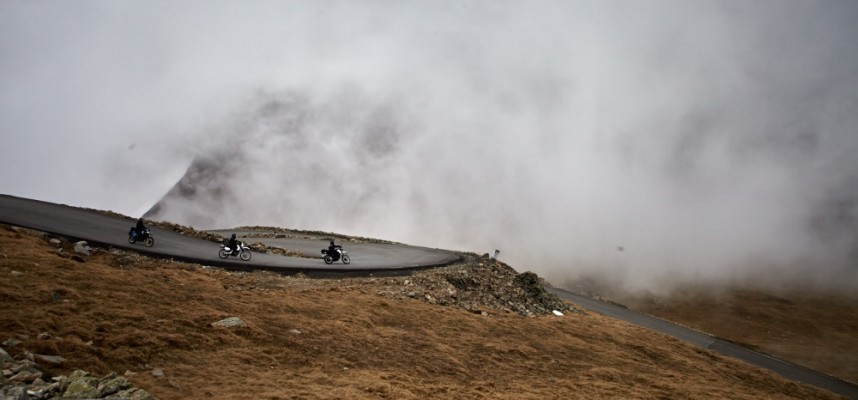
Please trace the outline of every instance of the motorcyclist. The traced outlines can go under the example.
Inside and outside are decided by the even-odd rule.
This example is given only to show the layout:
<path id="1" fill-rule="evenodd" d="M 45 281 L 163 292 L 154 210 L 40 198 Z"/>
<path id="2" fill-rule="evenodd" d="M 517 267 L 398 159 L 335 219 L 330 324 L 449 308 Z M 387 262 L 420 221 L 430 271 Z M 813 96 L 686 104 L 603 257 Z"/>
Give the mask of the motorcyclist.
<path id="1" fill-rule="evenodd" d="M 237 234 L 233 233 L 230 238 L 228 242 L 228 247 L 232 250 L 232 254 L 234 255 L 238 254 L 239 244 L 240 242 L 236 239 L 236 235 Z"/>
<path id="2" fill-rule="evenodd" d="M 338 245 L 335 245 L 334 239 L 329 242 L 328 252 L 326 253 L 332 257 L 333 257 L 334 261 L 337 261 L 340 257 L 340 252 L 336 250 L 338 249 L 342 249 L 342 246 Z"/>
<path id="3" fill-rule="evenodd" d="M 139 218 L 134 229 L 135 231 L 135 236 L 141 236 L 144 232 L 146 228 L 146 227 L 143 222 L 142 218 Z"/>

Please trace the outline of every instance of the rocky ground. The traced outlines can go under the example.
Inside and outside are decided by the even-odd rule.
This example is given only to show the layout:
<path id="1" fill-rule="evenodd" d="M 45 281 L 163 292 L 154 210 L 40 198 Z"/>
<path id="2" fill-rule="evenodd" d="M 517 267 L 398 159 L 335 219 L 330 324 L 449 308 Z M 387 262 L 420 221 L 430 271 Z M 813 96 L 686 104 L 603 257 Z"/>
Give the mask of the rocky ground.
<path id="1" fill-rule="evenodd" d="M 0 364 L 3 373 L 0 379 L 3 385 L 0 389 L 0 398 L 12 400 L 26 399 L 95 399 L 118 400 L 155 400 L 155 397 L 143 389 L 137 388 L 126 378 L 115 373 L 110 373 L 100 378 L 91 376 L 88 371 L 76 370 L 69 376 L 54 376 L 36 362 L 55 366 L 61 365 L 66 361 L 60 356 L 41 355 L 23 352 L 17 360 L 8 354 L 4 349 L 0 347 Z M 3 342 L 4 346 L 17 347 L 21 340 L 7 339 Z M 51 340 L 46 334 L 41 334 L 38 340 Z M 26 335 L 19 335 L 19 339 L 26 340 L 30 338 Z"/>
<path id="2" fill-rule="evenodd" d="M 546 398 L 838 398 L 827 392 L 781 379 L 777 376 L 629 324 L 578 310 L 544 291 L 539 277 L 485 256 L 464 253 L 462 263 L 399 277 L 320 279 L 263 272 L 233 272 L 207 266 L 154 259 L 124 250 L 93 247 L 25 229 L 0 225 L 0 340 L 5 353 L 0 389 L 7 398 L 231 398 L 240 399 L 390 398 L 511 399 Z"/>

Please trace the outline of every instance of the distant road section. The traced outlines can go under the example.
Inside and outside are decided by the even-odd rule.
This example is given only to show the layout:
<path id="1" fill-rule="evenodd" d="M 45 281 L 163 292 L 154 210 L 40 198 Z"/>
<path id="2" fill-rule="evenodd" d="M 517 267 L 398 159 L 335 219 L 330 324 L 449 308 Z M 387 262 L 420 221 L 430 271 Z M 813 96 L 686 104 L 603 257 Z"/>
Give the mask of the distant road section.
<path id="1" fill-rule="evenodd" d="M 728 341 L 700 332 L 611 303 L 598 300 L 561 289 L 553 288 L 546 289 L 563 299 L 598 313 L 660 332 L 723 355 L 738 359 L 752 365 L 772 371 L 787 379 L 816 386 L 853 399 L 858 399 L 858 385 L 794 364 L 742 347 Z"/>
<path id="2" fill-rule="evenodd" d="M 351 263 L 346 265 L 339 262 L 329 265 L 324 263 L 320 250 L 328 245 L 328 241 L 317 239 L 251 239 L 247 241 L 259 241 L 269 245 L 303 252 L 319 258 L 303 258 L 274 255 L 254 252 L 250 261 L 244 262 L 233 257 L 223 260 L 217 256 L 220 247 L 217 243 L 188 236 L 155 227 L 150 227 L 156 244 L 150 249 L 141 244 L 128 244 L 128 229 L 136 222 L 132 219 L 108 215 L 101 212 L 41 201 L 5 195 L 0 195 L 0 222 L 135 251 L 146 254 L 212 266 L 246 270 L 261 269 L 287 273 L 331 273 L 342 274 L 393 273 L 452 264 L 461 258 L 455 253 L 443 250 L 397 244 L 383 244 L 339 242 L 350 255 Z"/>

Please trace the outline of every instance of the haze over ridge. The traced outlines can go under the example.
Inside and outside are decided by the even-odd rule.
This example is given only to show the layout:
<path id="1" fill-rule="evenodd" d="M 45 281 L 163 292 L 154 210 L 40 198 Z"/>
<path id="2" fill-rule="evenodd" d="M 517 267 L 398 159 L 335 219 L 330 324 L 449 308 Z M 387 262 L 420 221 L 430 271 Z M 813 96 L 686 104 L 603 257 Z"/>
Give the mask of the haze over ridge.
<path id="1" fill-rule="evenodd" d="M 258 224 L 338 231 L 437 247 L 488 252 L 499 247 L 503 259 L 556 280 L 592 273 L 630 288 L 656 288 L 667 281 L 804 280 L 827 288 L 855 289 L 858 182 L 858 48 L 857 7 L 851 2 L 662 2 L 641 4 L 629 2 L 487 2 L 387 3 L 381 2 L 259 3 L 241 8 L 227 3 L 180 3 L 165 13 L 146 3 L 70 7 L 5 3 L 2 46 L 0 125 L 5 140 L 27 133 L 41 149 L 21 142 L 15 151 L 3 149 L 4 162 L 39 171 L 26 156 L 46 151 L 54 171 L 69 163 L 97 178 L 80 192 L 41 177 L 3 177 L 0 187 L 6 192 L 131 212 L 145 210 L 191 165 L 182 181 L 149 215 L 203 228 Z M 80 140 L 95 157 L 74 158 Z"/>

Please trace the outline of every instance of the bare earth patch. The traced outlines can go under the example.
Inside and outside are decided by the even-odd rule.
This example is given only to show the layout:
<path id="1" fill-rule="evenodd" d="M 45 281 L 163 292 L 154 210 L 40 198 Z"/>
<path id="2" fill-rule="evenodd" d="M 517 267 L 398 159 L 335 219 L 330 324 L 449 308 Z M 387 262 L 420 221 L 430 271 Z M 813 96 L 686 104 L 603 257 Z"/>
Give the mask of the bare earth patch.
<path id="1" fill-rule="evenodd" d="M 18 358 L 27 353 L 62 356 L 62 364 L 41 366 L 49 373 L 67 375 L 79 368 L 100 376 L 114 371 L 161 399 L 216 398 L 239 399 L 319 399 L 342 398 L 393 399 L 706 398 L 758 399 L 763 398 L 827 399 L 840 397 L 816 388 L 787 381 L 770 373 L 689 345 L 666 336 L 598 315 L 567 309 L 562 317 L 539 314 L 536 300 L 523 297 L 504 309 L 491 292 L 515 298 L 517 290 L 490 287 L 502 281 L 485 275 L 510 274 L 503 265 L 475 259 L 462 264 L 402 277 L 321 280 L 263 272 L 237 273 L 203 266 L 149 258 L 125 251 L 99 249 L 76 260 L 69 256 L 72 244 L 34 232 L 0 225 L 0 340 L 9 354 Z M 211 325 L 228 317 L 239 317 L 247 326 L 228 328 Z M 446 304 L 431 300 L 454 289 Z M 448 278 L 466 274 L 470 279 L 452 282 Z"/>

